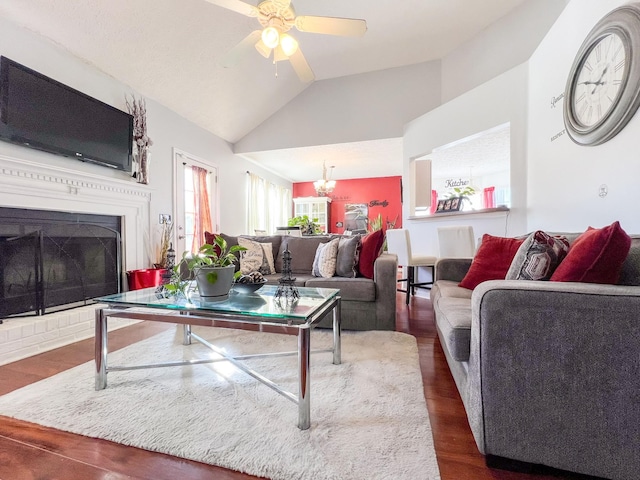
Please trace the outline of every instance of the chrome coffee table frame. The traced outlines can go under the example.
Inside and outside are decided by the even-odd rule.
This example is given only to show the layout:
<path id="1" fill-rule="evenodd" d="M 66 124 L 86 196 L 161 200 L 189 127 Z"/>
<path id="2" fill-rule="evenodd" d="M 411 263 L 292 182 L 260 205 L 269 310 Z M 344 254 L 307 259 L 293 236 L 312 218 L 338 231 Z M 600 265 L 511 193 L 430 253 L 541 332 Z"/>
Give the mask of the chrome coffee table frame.
<path id="1" fill-rule="evenodd" d="M 203 310 L 197 307 L 192 310 L 171 310 L 169 306 L 147 305 L 129 302 L 119 298 L 126 294 L 110 295 L 96 300 L 107 304 L 107 308 L 100 306 L 95 311 L 95 390 L 101 390 L 107 388 L 107 376 L 108 372 L 178 366 L 184 366 L 228 361 L 241 370 L 298 405 L 298 428 L 304 430 L 310 428 L 310 353 L 333 352 L 333 364 L 341 364 L 341 299 L 336 289 L 334 296 L 309 311 L 309 315 L 303 320 L 290 318 L 285 314 L 280 318 L 250 314 Z M 222 357 L 214 359 L 202 359 L 129 366 L 108 366 L 107 360 L 108 346 L 107 317 L 122 317 L 141 320 L 183 324 L 183 345 L 190 345 L 194 339 Z M 231 356 L 192 332 L 191 325 L 236 328 L 238 324 L 246 324 L 281 327 L 288 333 L 298 333 L 297 351 Z M 242 361 L 254 358 L 289 356 L 298 355 L 298 395 L 293 394 L 244 364 Z M 324 316 L 333 310 L 333 348 L 324 350 L 311 350 L 311 331 Z M 131 308 L 158 308 L 158 313 L 151 311 L 135 311 Z"/>

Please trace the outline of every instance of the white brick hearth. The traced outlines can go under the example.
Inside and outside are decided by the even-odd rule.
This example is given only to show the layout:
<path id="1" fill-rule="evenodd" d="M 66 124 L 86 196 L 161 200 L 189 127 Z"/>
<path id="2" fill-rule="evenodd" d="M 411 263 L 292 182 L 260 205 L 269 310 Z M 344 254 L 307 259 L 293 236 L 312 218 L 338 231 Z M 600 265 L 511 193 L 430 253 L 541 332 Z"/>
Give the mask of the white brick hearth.
<path id="1" fill-rule="evenodd" d="M 6 320 L 0 327 L 0 366 L 9 363 L 38 354 L 94 336 L 96 304 L 39 316 L 14 318 Z M 139 322 L 134 320 L 118 318 L 110 318 L 108 324 L 110 331 Z"/>

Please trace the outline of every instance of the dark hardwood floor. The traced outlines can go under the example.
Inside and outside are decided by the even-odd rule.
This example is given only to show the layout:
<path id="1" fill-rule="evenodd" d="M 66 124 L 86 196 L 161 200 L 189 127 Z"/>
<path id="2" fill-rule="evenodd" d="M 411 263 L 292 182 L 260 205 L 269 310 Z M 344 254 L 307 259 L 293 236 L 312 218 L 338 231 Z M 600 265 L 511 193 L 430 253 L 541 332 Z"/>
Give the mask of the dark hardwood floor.
<path id="1" fill-rule="evenodd" d="M 68 433 L 0 416 L 0 480 L 86 480 L 103 479 L 116 480 L 134 478 L 160 480 L 188 479 L 249 480 L 257 477 L 178 458 Z M 586 478 L 555 472 L 544 474 L 527 474 L 487 468 L 483 457 L 478 451 L 467 422 L 462 403 L 450 374 L 436 333 L 430 300 L 413 297 L 409 306 L 405 306 L 404 295 L 398 294 L 397 330 L 414 335 L 418 342 L 424 388 L 442 480 L 540 480 Z M 90 339 L 0 367 L 0 395 L 4 394 L 77 365 L 93 359 L 93 340 Z M 170 324 L 143 322 L 109 333 L 110 350 L 114 350 L 174 327 Z"/>

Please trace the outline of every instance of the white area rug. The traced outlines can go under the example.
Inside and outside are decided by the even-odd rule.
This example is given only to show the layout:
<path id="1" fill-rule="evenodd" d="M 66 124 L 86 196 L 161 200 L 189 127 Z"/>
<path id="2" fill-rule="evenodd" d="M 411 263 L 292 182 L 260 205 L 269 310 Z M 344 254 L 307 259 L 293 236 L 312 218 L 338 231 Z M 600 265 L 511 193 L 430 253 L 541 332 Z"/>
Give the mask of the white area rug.
<path id="1" fill-rule="evenodd" d="M 225 362 L 204 365 L 108 373 L 108 388 L 97 393 L 94 389 L 94 363 L 90 362 L 0 397 L 0 414 L 59 429 L 194 460 L 273 479 L 346 479 L 433 480 L 440 479 L 420 373 L 416 340 L 401 332 L 343 332 L 342 365 L 333 365 L 331 352 L 311 354 L 311 428 L 304 432 L 297 428 L 297 405 Z M 196 342 L 190 346 L 183 346 L 181 330 L 169 331 L 110 354 L 108 364 L 114 366 L 187 359 L 215 354 Z M 213 328 L 194 328 L 194 332 L 233 353 L 253 353 L 295 350 L 297 338 L 293 336 Z M 250 360 L 249 366 L 296 394 L 296 356 Z M 332 335 L 326 331 L 313 331 L 312 348 L 330 348 Z"/>

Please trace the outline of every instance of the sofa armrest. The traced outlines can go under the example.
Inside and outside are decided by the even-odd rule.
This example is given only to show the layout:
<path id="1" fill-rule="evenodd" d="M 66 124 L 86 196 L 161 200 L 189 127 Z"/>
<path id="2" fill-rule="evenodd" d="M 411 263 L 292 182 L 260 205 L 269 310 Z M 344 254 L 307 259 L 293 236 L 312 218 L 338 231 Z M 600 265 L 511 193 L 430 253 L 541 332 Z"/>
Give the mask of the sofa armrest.
<path id="1" fill-rule="evenodd" d="M 472 262 L 472 258 L 439 258 L 435 265 L 434 280 L 448 280 L 458 282 L 462 281 L 462 280 L 470 268 Z"/>
<path id="2" fill-rule="evenodd" d="M 610 478 L 633 478 L 640 469 L 640 429 L 637 421 L 640 413 L 640 287 L 573 283 L 517 281 L 489 281 L 481 284 L 473 291 L 472 302 L 471 350 L 469 362 L 469 420 L 478 445 L 483 453 Z"/>
<path id="3" fill-rule="evenodd" d="M 374 264 L 374 279 L 376 291 L 376 324 L 378 329 L 395 330 L 397 277 L 398 267 L 398 260 L 396 254 L 382 253 L 376 260 Z"/>
<path id="4" fill-rule="evenodd" d="M 374 277 L 373 279 L 376 285 L 376 298 L 383 297 L 389 297 L 393 296 L 395 305 L 395 297 L 397 285 L 398 262 L 396 254 L 383 253 L 374 261 Z"/>

